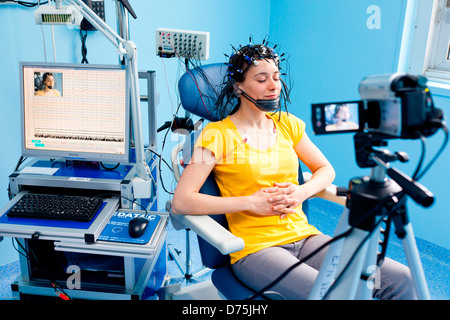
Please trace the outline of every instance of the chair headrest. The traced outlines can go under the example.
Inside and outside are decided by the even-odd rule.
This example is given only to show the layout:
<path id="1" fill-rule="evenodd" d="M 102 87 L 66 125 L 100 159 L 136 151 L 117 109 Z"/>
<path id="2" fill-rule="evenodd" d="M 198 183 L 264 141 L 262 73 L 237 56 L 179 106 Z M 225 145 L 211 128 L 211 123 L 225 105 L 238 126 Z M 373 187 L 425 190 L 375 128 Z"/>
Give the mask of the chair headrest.
<path id="1" fill-rule="evenodd" d="M 179 79 L 178 85 L 182 107 L 187 111 L 202 118 L 212 121 L 216 121 L 221 120 L 215 107 L 215 103 L 224 85 L 224 80 L 227 73 L 227 66 L 223 63 L 214 63 L 195 68 L 188 71 Z"/>

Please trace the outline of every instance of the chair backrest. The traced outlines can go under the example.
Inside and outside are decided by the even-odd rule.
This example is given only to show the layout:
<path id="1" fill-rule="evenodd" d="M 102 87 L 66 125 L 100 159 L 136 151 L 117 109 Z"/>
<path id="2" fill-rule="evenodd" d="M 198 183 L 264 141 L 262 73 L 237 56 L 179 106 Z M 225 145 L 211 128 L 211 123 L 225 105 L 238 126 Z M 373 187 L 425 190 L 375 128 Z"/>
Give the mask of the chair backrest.
<path id="1" fill-rule="evenodd" d="M 224 85 L 224 80 L 227 74 L 227 66 L 223 63 L 214 63 L 201 66 L 187 71 L 178 81 L 178 86 L 181 103 L 184 109 L 192 114 L 211 121 L 216 121 L 220 120 L 220 116 L 216 110 L 215 103 Z M 213 268 L 229 263 L 229 257 L 223 255 L 216 249 L 198 236 L 200 250 L 203 262 L 207 266 Z M 199 133 L 199 131 L 195 131 L 189 136 L 188 136 L 182 150 L 183 159 L 186 164 L 190 161 L 192 150 Z M 200 192 L 212 195 L 221 196 L 215 180 L 212 172 L 205 182 Z M 211 216 L 222 225 L 228 228 L 225 215 Z"/>
<path id="2" fill-rule="evenodd" d="M 187 71 L 178 81 L 178 87 L 180 95 L 180 100 L 183 107 L 186 111 L 205 119 L 212 121 L 220 120 L 219 114 L 214 106 L 218 96 L 224 85 L 224 80 L 227 73 L 227 66 L 223 63 L 214 63 L 195 68 Z"/>

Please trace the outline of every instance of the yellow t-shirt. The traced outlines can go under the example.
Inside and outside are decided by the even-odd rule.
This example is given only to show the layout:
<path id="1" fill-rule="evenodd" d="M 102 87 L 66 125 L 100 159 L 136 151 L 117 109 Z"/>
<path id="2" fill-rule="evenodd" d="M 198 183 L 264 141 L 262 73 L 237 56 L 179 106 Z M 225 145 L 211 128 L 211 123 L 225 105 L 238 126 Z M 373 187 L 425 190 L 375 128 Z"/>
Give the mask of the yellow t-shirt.
<path id="1" fill-rule="evenodd" d="M 282 113 L 280 120 L 277 113 L 273 115 L 265 114 L 274 121 L 277 136 L 275 144 L 271 148 L 264 150 L 259 150 L 246 143 L 229 117 L 221 121 L 207 124 L 201 134 L 195 145 L 209 149 L 214 153 L 217 163 L 213 170 L 222 197 L 232 197 L 247 196 L 252 194 L 261 188 L 273 186 L 275 182 L 291 182 L 298 185 L 298 158 L 293 147 L 300 141 L 305 129 L 305 123 L 292 114 Z M 268 247 L 290 243 L 320 233 L 315 227 L 309 224 L 305 215 L 299 205 L 296 214 L 289 214 L 287 218 L 281 219 L 277 216 L 262 217 L 246 211 L 226 214 L 230 231 L 245 241 L 245 249 L 231 254 L 231 263 L 234 263 L 247 255 Z"/>
<path id="2" fill-rule="evenodd" d="M 58 90 L 54 89 L 50 89 L 47 93 L 43 90 L 40 90 L 36 91 L 35 96 L 46 96 L 61 97 L 61 93 Z"/>

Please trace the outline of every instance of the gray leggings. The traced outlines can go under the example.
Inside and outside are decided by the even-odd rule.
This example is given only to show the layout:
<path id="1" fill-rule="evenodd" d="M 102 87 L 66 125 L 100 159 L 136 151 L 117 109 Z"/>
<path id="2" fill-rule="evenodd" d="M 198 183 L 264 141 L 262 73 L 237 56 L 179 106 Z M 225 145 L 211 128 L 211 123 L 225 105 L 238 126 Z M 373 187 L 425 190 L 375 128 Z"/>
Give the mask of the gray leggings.
<path id="1" fill-rule="evenodd" d="M 316 235 L 290 244 L 267 248 L 247 256 L 234 263 L 232 267 L 234 272 L 239 279 L 254 290 L 260 290 L 273 281 L 287 269 L 330 239 L 330 237 L 325 235 Z M 326 252 L 326 247 L 293 270 L 284 278 L 269 290 L 279 293 L 284 298 L 290 300 L 296 300 L 307 299 L 312 288 L 322 261 Z M 417 299 L 412 280 L 409 268 L 391 259 L 386 258 L 380 268 L 380 282 L 379 289 L 374 289 L 374 297 L 378 299 L 396 299 L 413 300 Z"/>

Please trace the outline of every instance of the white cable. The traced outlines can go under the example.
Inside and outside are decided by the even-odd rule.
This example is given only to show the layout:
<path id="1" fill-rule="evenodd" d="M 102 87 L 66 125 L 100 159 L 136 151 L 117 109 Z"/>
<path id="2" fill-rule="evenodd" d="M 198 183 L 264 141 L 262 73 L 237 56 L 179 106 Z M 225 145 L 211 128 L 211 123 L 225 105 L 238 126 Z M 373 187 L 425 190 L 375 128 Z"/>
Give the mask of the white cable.
<path id="1" fill-rule="evenodd" d="M 52 24 L 51 26 L 52 36 L 53 50 L 54 58 L 54 62 L 57 62 L 56 53 L 55 39 L 54 34 L 54 28 Z"/>
<path id="2" fill-rule="evenodd" d="M 55 40 L 54 33 L 54 29 L 52 24 L 51 26 L 52 40 L 53 48 L 54 62 L 56 62 L 57 61 L 56 54 Z M 48 2 L 48 6 L 51 6 L 51 2 L 53 1 L 49 0 Z M 47 63 L 47 60 L 45 56 L 45 60 Z M 45 50 L 45 45 L 44 47 L 44 52 Z M 56 1 L 55 4 L 56 6 Z M 42 29 L 42 24 L 41 27 Z"/>
<path id="3" fill-rule="evenodd" d="M 45 62 L 47 62 L 46 46 L 45 37 L 44 28 L 43 30 L 43 26 L 41 23 L 40 27 L 41 26 L 42 35 L 43 39 L 43 43 L 44 55 Z"/>
<path id="4" fill-rule="evenodd" d="M 40 24 L 42 35 L 43 41 L 44 57 L 46 63 L 47 61 L 46 44 L 45 39 L 45 34 L 42 23 L 41 26 Z M 38 0 L 37 5 L 38 8 L 41 4 L 40 5 L 40 0 Z"/>

